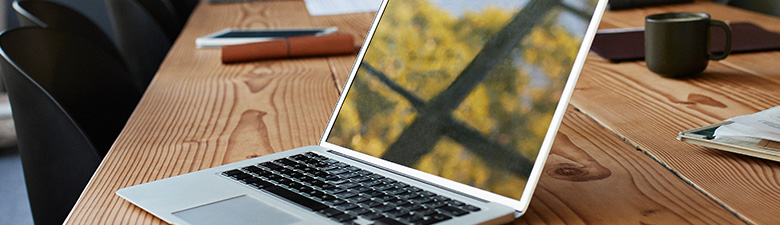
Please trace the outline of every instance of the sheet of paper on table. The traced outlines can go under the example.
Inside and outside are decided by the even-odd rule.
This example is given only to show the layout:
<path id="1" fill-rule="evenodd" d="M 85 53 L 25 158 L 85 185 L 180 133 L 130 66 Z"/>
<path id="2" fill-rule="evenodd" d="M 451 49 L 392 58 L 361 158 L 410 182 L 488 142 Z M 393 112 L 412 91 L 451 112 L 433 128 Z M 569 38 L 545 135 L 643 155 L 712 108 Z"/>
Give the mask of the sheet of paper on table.
<path id="1" fill-rule="evenodd" d="M 714 135 L 716 140 L 720 138 L 745 138 L 770 140 L 776 142 L 780 142 L 780 105 L 754 114 L 733 117 L 725 121 L 732 121 L 732 123 L 720 126 L 715 132 Z"/>
<path id="2" fill-rule="evenodd" d="M 380 0 L 304 0 L 305 4 L 308 11 L 312 16 L 318 16 L 331 15 L 344 14 L 368 12 L 373 12 L 378 10 L 382 1 Z"/>

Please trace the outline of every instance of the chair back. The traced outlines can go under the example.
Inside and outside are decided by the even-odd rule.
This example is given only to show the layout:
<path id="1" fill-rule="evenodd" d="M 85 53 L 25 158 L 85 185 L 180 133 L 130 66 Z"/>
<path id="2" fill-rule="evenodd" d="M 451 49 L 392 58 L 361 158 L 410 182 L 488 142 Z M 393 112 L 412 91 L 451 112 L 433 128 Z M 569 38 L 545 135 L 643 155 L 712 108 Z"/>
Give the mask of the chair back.
<path id="1" fill-rule="evenodd" d="M 94 42 L 118 60 L 124 63 L 124 56 L 122 56 L 114 42 L 94 22 L 82 14 L 68 7 L 55 2 L 45 1 L 23 1 L 15 0 L 12 5 L 19 19 L 20 25 L 25 26 L 34 26 L 52 29 L 81 36 Z M 132 75 L 131 78 L 139 91 L 143 91 L 147 84 L 143 83 L 140 79 L 135 79 L 136 75 Z"/>
<path id="2" fill-rule="evenodd" d="M 180 20 L 178 13 L 170 0 L 132 0 L 137 2 L 158 24 L 161 27 L 171 43 L 175 41 L 178 35 L 181 31 L 183 27 L 184 22 Z"/>
<path id="3" fill-rule="evenodd" d="M 120 51 L 125 58 L 125 62 L 130 70 L 136 77 L 136 82 L 140 83 L 144 87 L 148 86 L 171 47 L 171 43 L 163 30 L 160 26 L 147 11 L 142 8 L 138 3 L 133 0 L 105 0 L 109 11 L 109 16 L 113 25 L 118 46 Z"/>
<path id="4" fill-rule="evenodd" d="M 179 17 L 179 21 L 184 25 L 186 24 L 192 12 L 200 1 L 201 0 L 172 0 L 171 3 L 176 12 L 177 16 Z"/>
<path id="5" fill-rule="evenodd" d="M 125 67 L 108 53 L 87 39 L 54 30 L 37 27 L 25 27 L 6 31 L 0 34 L 0 65 L 11 105 L 31 208 L 36 224 L 61 224 L 65 219 L 105 154 L 121 131 L 140 98 L 140 94 L 127 78 Z"/>

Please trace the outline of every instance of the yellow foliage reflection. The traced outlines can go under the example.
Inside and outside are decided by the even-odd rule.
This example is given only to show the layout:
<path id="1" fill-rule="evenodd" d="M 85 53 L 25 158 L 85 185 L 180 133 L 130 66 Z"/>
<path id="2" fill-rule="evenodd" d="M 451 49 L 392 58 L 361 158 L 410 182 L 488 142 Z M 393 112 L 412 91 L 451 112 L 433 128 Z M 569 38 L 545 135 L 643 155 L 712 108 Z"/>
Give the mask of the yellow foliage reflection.
<path id="1" fill-rule="evenodd" d="M 564 23 L 588 23 L 582 18 L 572 17 L 571 7 L 562 7 L 563 2 L 543 0 L 532 0 L 525 6 L 516 8 L 494 5 L 504 1 L 485 1 L 485 5 L 477 10 L 456 11 L 447 3 L 432 3 L 425 0 L 391 0 L 382 18 L 327 141 L 333 143 L 456 181 L 514 198 L 520 198 L 530 169 L 536 157 L 582 39 L 583 31 L 569 30 Z"/>

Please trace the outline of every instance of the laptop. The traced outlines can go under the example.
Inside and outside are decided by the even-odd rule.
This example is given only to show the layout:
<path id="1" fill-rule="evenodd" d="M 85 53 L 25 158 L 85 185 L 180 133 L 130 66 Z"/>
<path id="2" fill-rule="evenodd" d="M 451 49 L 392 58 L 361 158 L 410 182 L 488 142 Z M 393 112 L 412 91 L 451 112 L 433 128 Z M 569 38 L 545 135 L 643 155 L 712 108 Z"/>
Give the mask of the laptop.
<path id="1" fill-rule="evenodd" d="M 381 5 L 319 144 L 285 151 L 121 189 L 116 194 L 168 223 L 179 224 L 496 224 L 511 222 L 526 211 L 604 10 L 606 0 L 495 0 L 473 1 L 431 0 L 385 0 Z"/>

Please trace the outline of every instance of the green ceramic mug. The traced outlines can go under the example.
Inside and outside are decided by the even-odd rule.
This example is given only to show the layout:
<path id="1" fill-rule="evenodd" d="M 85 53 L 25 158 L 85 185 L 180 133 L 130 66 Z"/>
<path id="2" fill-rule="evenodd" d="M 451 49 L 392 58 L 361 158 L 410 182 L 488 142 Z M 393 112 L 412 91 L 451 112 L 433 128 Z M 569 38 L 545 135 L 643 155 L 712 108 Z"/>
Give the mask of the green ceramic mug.
<path id="1" fill-rule="evenodd" d="M 645 59 L 648 69 L 664 77 L 680 77 L 698 74 L 705 70 L 709 60 L 720 60 L 726 58 L 731 49 L 731 30 L 729 25 L 721 21 L 711 19 L 707 13 L 679 12 L 650 15 L 645 18 Z M 713 55 L 710 51 L 710 26 L 720 27 L 726 31 L 726 44 L 725 51 L 719 55 Z"/>

